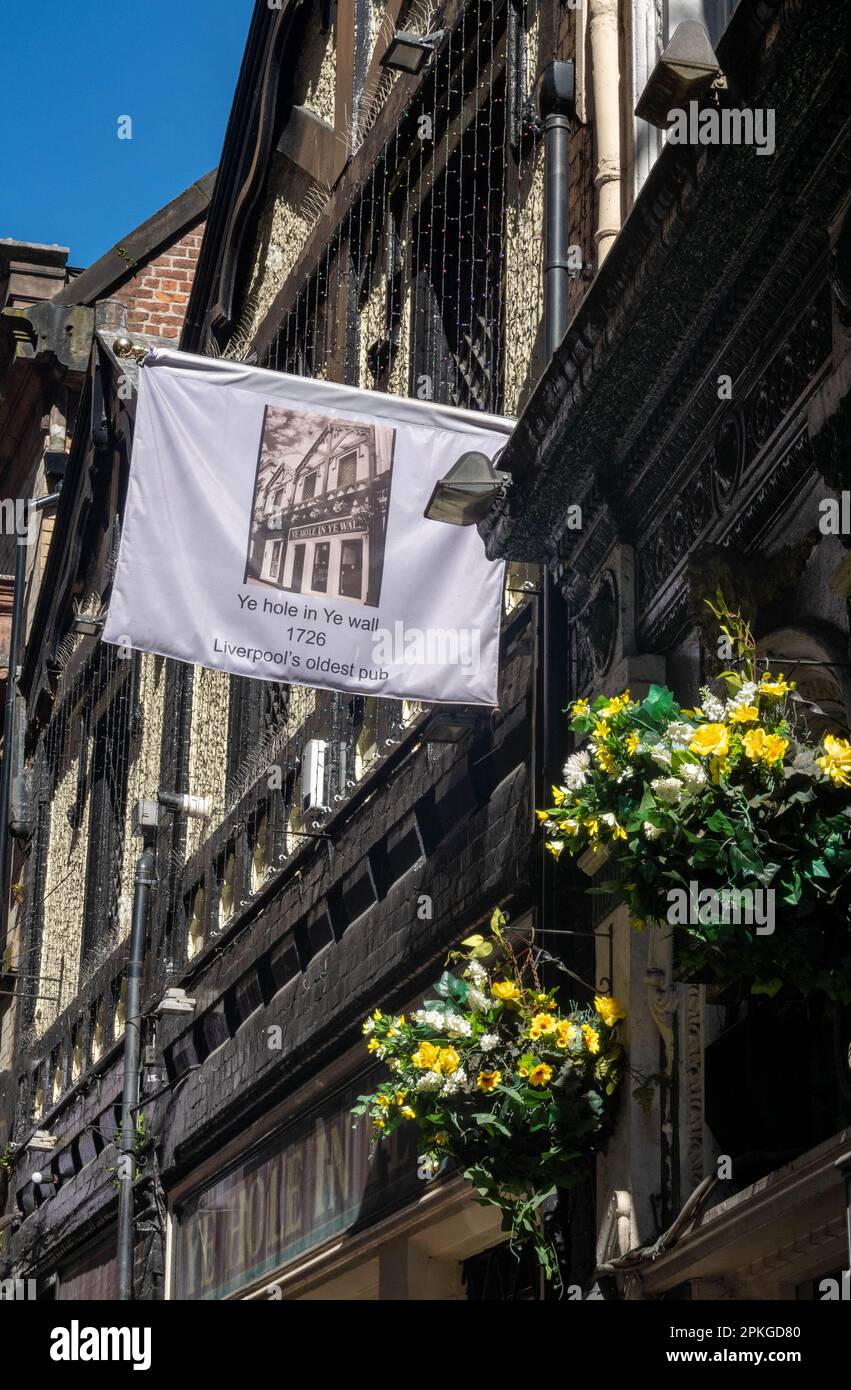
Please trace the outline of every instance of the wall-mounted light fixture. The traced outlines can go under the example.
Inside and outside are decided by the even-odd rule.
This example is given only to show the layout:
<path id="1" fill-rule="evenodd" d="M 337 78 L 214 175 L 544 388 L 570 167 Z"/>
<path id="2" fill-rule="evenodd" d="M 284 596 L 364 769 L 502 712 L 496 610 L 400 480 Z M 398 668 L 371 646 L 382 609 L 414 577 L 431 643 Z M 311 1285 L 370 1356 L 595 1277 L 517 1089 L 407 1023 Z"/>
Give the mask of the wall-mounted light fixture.
<path id="1" fill-rule="evenodd" d="M 72 630 L 76 635 L 91 636 L 99 636 L 104 626 L 104 617 L 88 612 L 80 612 L 75 615 L 72 624 Z"/>
<path id="2" fill-rule="evenodd" d="M 196 999 L 187 995 L 184 989 L 172 987 L 167 989 L 162 999 L 155 1008 L 155 1013 L 159 1016 L 190 1013 L 194 1012 L 196 1005 Z"/>
<path id="3" fill-rule="evenodd" d="M 685 21 L 677 26 L 670 41 L 657 62 L 635 108 L 635 115 L 662 129 L 666 129 L 669 123 L 669 113 L 676 109 L 685 109 L 690 101 L 698 99 L 707 92 L 722 72 L 707 31 L 698 21 Z"/>
<path id="4" fill-rule="evenodd" d="M 499 498 L 511 481 L 511 474 L 495 469 L 492 461 L 483 452 L 471 451 L 462 455 L 445 476 L 436 483 L 424 513 L 424 518 L 458 525 L 469 526 L 483 519 L 494 502 Z"/>
<path id="5" fill-rule="evenodd" d="M 433 55 L 437 45 L 444 35 L 444 30 L 435 31 L 424 36 L 405 30 L 395 32 L 386 50 L 380 60 L 380 65 L 390 70 L 416 75 L 421 71 Z"/>

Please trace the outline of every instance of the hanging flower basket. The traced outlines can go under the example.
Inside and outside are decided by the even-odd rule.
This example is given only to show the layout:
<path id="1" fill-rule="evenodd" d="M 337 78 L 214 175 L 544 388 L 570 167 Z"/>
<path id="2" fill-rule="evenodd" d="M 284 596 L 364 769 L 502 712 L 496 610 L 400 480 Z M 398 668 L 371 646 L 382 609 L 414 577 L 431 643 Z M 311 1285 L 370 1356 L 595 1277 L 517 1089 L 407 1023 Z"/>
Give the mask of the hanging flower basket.
<path id="1" fill-rule="evenodd" d="M 554 990 L 541 990 L 529 948 L 517 954 L 504 931 L 506 919 L 497 910 L 491 920 L 491 939 L 472 936 L 449 959 L 466 962 L 460 976 L 446 971 L 434 987 L 434 995 L 409 1019 L 376 1011 L 363 1025 L 369 1052 L 386 1063 L 391 1076 L 374 1094 L 360 1097 L 354 1113 L 369 1115 L 375 1143 L 410 1121 L 420 1130 L 424 1160 L 433 1170 L 445 1159 L 453 1160 L 477 1189 L 482 1203 L 499 1207 L 512 1244 L 531 1241 L 548 1278 L 556 1273 L 555 1255 L 544 1237 L 537 1209 L 557 1189 L 571 1186 L 585 1173 L 587 1156 L 602 1145 L 610 1128 L 615 1097 L 623 1069 L 623 1050 L 617 1039 L 617 1023 L 626 1015 L 614 997 L 596 996 L 593 1007 L 558 1010 Z"/>
<path id="2" fill-rule="evenodd" d="M 629 692 L 571 705 L 571 729 L 590 738 L 587 748 L 568 757 L 561 786 L 553 788 L 553 806 L 537 812 L 555 857 L 604 848 L 623 876 L 588 891 L 612 894 L 629 907 L 634 927 L 655 920 L 673 926 L 679 977 L 726 984 L 747 979 L 752 992 L 773 995 L 786 985 L 806 994 L 819 991 L 841 1004 L 851 1002 L 851 742 L 830 734 L 812 741 L 804 723 L 805 704 L 784 674 L 757 676 L 754 639 L 742 617 L 727 610 L 720 595 L 718 606 L 710 604 L 739 669 L 722 672 L 722 694 L 704 688 L 698 709 L 681 709 L 669 688 L 653 685 L 644 701 L 631 700 Z"/>

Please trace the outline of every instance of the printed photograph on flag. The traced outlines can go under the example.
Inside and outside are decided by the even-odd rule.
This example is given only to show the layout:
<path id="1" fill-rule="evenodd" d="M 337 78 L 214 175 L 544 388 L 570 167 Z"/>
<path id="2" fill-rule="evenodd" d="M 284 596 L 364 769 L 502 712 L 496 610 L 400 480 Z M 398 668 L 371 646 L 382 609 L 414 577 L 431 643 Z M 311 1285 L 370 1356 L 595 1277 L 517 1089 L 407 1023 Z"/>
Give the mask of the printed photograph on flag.
<path id="1" fill-rule="evenodd" d="M 267 405 L 257 471 L 245 579 L 295 593 L 377 606 L 380 599 L 395 431 L 381 424 L 363 424 Z"/>
<path id="2" fill-rule="evenodd" d="M 494 459 L 506 442 L 514 422 L 478 412 L 279 373 L 242 363 L 157 348 L 140 370 L 134 438 L 116 569 L 103 640 L 233 674 L 358 694 L 427 702 L 497 705 L 504 562 L 489 560 L 476 526 L 449 525 L 425 516 L 435 486 L 467 452 Z"/>

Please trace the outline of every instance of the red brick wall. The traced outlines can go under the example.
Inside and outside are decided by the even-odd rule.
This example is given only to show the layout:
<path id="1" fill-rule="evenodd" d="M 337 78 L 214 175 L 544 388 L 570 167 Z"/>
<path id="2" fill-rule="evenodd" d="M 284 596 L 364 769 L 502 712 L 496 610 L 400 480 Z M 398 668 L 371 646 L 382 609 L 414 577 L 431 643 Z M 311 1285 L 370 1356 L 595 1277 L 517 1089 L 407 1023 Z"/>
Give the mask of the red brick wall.
<path id="1" fill-rule="evenodd" d="M 144 333 L 177 339 L 183 323 L 201 243 L 204 226 L 203 221 L 144 266 L 112 296 L 128 305 L 128 332 Z"/>

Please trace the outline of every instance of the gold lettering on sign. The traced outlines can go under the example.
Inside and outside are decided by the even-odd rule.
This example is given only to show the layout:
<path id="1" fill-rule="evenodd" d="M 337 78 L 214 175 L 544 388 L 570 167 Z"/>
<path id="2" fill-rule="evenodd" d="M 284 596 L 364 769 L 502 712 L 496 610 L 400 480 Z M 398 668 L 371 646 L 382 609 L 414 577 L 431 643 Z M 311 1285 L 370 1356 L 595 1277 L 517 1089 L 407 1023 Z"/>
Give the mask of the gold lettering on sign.
<path id="1" fill-rule="evenodd" d="M 302 1189 L 304 1158 L 303 1152 L 299 1150 L 292 1150 L 287 1161 L 286 1182 L 285 1234 L 288 1237 L 300 1232 L 303 1213 Z"/>
<path id="2" fill-rule="evenodd" d="M 277 1252 L 280 1236 L 280 1212 L 279 1205 L 281 1193 L 281 1174 L 282 1162 L 280 1157 L 276 1157 L 271 1166 L 269 1198 L 267 1208 L 267 1231 L 266 1246 L 269 1253 Z"/>
<path id="3" fill-rule="evenodd" d="M 319 1219 L 329 1207 L 334 1210 L 343 1205 L 348 1189 L 348 1171 L 342 1131 L 342 1120 L 327 1126 L 320 1118 L 316 1130 L 316 1157 L 314 1218 Z"/>
<path id="4" fill-rule="evenodd" d="M 229 1212 L 228 1265 L 231 1271 L 242 1270 L 245 1265 L 245 1237 L 246 1193 L 244 1187 L 240 1186 L 236 1192 L 232 1187 L 228 1190 Z"/>
<path id="5" fill-rule="evenodd" d="M 264 1242 L 266 1207 L 266 1195 L 261 1171 L 255 1175 L 254 1183 L 249 1187 L 247 1200 L 248 1214 L 247 1226 L 248 1248 L 248 1260 L 252 1262 L 257 1259 L 264 1246 Z"/>

